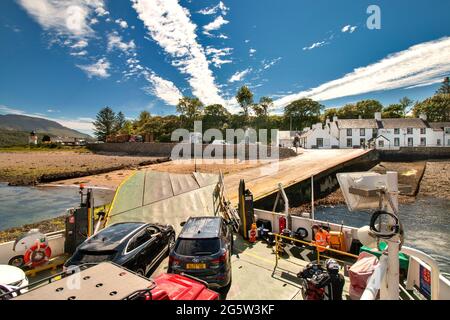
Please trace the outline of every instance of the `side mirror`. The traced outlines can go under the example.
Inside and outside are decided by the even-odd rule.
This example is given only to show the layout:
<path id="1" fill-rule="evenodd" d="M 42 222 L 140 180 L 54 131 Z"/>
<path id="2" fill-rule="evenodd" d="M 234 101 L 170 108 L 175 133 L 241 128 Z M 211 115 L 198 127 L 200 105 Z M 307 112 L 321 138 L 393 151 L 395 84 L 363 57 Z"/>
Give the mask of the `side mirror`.
<path id="1" fill-rule="evenodd" d="M 180 223 L 180 226 L 183 227 L 184 227 L 184 226 L 186 223 L 186 221 L 184 221 Z"/>

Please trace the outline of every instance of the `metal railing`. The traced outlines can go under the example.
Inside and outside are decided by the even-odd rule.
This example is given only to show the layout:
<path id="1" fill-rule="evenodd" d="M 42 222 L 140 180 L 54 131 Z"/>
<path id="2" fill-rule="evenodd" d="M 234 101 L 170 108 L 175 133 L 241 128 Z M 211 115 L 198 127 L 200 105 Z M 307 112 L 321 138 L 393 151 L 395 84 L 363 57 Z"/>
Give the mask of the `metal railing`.
<path id="1" fill-rule="evenodd" d="M 294 242 L 309 246 L 312 246 L 316 248 L 316 257 L 317 263 L 320 263 L 320 257 L 327 258 L 332 258 L 325 255 L 317 249 L 325 249 L 323 250 L 335 253 L 355 259 L 358 259 L 358 256 L 350 253 L 331 248 L 315 244 L 315 243 L 305 241 L 275 233 L 274 235 L 275 237 L 275 257 L 276 255 L 275 270 L 278 265 L 278 261 L 280 257 L 280 252 L 283 251 L 281 246 L 283 245 L 282 239 Z M 342 260 L 332 257 L 336 261 L 344 263 L 349 263 L 346 261 Z"/>

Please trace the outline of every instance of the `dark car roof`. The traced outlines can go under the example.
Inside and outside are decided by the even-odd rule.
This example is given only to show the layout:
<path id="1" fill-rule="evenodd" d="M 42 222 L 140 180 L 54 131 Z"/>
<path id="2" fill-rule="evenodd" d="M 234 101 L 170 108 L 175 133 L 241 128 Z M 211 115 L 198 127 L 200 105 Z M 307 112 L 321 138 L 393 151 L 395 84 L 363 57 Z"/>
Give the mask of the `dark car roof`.
<path id="1" fill-rule="evenodd" d="M 121 240 L 126 239 L 133 235 L 139 229 L 143 227 L 147 223 L 139 222 L 126 222 L 122 223 L 118 223 L 110 226 L 102 230 L 84 242 L 80 247 L 81 250 L 85 250 L 94 251 L 98 250 L 101 251 L 114 250 L 121 242 Z"/>
<path id="2" fill-rule="evenodd" d="M 184 239 L 189 238 L 195 239 L 206 238 L 217 238 L 220 234 L 221 221 L 221 217 L 191 217 L 186 223 L 183 228 L 179 236 L 179 237 Z"/>

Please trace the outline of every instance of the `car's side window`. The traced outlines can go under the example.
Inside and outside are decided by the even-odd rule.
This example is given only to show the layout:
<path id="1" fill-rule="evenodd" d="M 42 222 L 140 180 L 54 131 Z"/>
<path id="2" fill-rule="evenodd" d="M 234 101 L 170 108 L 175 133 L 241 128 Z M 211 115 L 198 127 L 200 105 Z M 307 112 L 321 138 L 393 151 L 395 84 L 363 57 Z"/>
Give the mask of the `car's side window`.
<path id="1" fill-rule="evenodd" d="M 146 229 L 142 231 L 141 231 L 135 236 L 132 239 L 129 244 L 127 248 L 127 252 L 129 252 L 133 250 L 151 239 L 151 235 Z"/>

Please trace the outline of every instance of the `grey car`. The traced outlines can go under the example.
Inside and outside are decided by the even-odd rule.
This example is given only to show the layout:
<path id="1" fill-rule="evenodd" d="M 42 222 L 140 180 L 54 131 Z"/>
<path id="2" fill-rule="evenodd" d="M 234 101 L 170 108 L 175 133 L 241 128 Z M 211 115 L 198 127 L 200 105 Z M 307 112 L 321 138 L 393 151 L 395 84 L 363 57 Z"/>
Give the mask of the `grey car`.
<path id="1" fill-rule="evenodd" d="M 210 288 L 222 288 L 228 286 L 231 282 L 231 259 L 233 243 L 233 234 L 230 227 L 222 217 L 191 217 L 184 225 L 174 247 L 171 251 L 169 258 L 169 272 L 178 274 L 182 273 L 190 275 L 207 282 Z"/>

